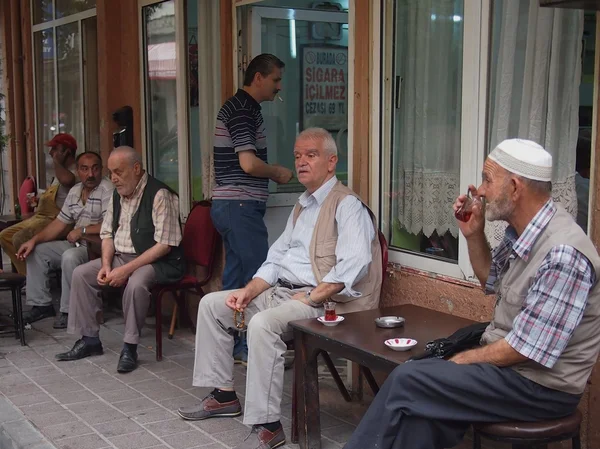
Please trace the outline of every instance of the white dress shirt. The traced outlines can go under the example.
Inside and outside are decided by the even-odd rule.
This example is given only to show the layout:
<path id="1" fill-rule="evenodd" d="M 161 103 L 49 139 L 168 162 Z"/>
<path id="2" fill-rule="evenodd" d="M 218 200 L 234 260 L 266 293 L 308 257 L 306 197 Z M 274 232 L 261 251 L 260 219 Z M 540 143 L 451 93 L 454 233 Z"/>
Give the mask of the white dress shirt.
<path id="1" fill-rule="evenodd" d="M 312 269 L 309 250 L 315 226 L 322 204 L 338 180 L 335 176 L 312 194 L 305 192 L 299 197 L 299 203 L 303 208 L 294 227 L 293 222 L 294 210 L 289 216 L 285 230 L 269 250 L 267 258 L 254 277 L 259 277 L 274 286 L 279 278 L 293 284 L 316 287 L 317 281 Z M 369 212 L 356 197 L 349 195 L 339 203 L 335 214 L 338 230 L 338 238 L 335 252 L 337 261 L 333 268 L 321 281 L 327 283 L 343 283 L 345 287 L 340 294 L 348 296 L 360 297 L 362 293 L 351 289 L 367 272 L 372 259 L 371 244 L 376 235 Z"/>

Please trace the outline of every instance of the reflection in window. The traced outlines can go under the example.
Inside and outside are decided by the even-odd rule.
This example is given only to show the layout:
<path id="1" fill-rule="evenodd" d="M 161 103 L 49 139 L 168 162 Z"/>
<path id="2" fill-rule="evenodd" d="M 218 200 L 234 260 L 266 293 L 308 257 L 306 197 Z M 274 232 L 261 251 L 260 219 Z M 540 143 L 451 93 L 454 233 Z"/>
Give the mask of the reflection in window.
<path id="1" fill-rule="evenodd" d="M 172 0 L 145 7 L 143 11 L 144 29 L 145 63 L 146 117 L 147 147 L 149 151 L 149 161 L 150 173 L 176 191 L 179 189 L 178 174 L 177 97 L 176 92 L 176 53 L 174 1 Z"/>
<path id="2" fill-rule="evenodd" d="M 96 0 L 55 0 L 56 8 L 56 17 L 57 19 L 95 8 L 96 6 Z"/>
<path id="3" fill-rule="evenodd" d="M 54 66 L 55 61 L 54 46 L 54 37 L 53 28 L 33 33 L 34 54 L 36 82 L 34 83 L 36 96 L 36 117 L 39 169 L 39 184 L 42 188 L 48 187 L 54 176 L 54 171 L 51 159 L 43 144 L 50 140 L 58 131 L 56 118 L 55 75 Z"/>
<path id="4" fill-rule="evenodd" d="M 32 1 L 33 25 L 49 21 L 53 19 L 53 0 L 39 0 L 35 1 Z"/>
<path id="5" fill-rule="evenodd" d="M 73 22 L 56 28 L 57 43 L 56 47 L 57 51 L 58 116 L 59 122 L 59 131 L 71 134 L 77 141 L 79 146 L 83 146 L 84 141 L 82 96 L 81 83 L 81 68 L 80 64 L 81 56 L 79 29 L 79 22 Z"/>
<path id="6" fill-rule="evenodd" d="M 395 2 L 394 79 L 392 178 L 389 192 L 391 207 L 390 224 L 393 246 L 438 257 L 458 260 L 458 230 L 451 206 L 459 193 L 462 74 L 463 0 L 399 0 Z"/>

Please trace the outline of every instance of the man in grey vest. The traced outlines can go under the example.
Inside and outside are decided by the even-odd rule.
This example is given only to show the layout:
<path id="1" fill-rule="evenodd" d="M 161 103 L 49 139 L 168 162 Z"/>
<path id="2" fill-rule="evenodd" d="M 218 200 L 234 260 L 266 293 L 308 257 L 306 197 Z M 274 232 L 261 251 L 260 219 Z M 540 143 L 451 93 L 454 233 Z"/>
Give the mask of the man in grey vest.
<path id="1" fill-rule="evenodd" d="M 495 293 L 496 303 L 493 317 L 481 340 L 481 347 L 459 353 L 447 361 L 438 359 L 415 361 L 401 365 L 389 376 L 345 448 L 354 449 L 369 447 L 424 449 L 455 447 L 472 422 L 536 421 L 548 420 L 567 416 L 575 411 L 600 350 L 600 292 L 597 282 L 600 266 L 600 259 L 592 243 L 568 213 L 551 199 L 552 156 L 537 144 L 527 140 L 511 139 L 498 144 L 484 163 L 482 186 L 469 189 L 486 200 L 485 209 L 480 202 L 474 204 L 471 217 L 458 225 L 467 241 L 470 259 L 475 273 L 486 292 Z M 503 242 L 491 252 L 484 234 L 484 217 L 490 221 L 505 220 L 509 224 Z M 468 199 L 460 195 L 453 206 L 456 213 Z"/>
<path id="2" fill-rule="evenodd" d="M 162 284 L 176 282 L 183 277 L 185 265 L 180 244 L 182 236 L 179 214 L 179 203 L 177 195 L 169 187 L 144 172 L 140 155 L 133 148 L 119 147 L 113 150 L 108 160 L 108 166 L 115 189 L 106 212 L 100 234 L 102 241 L 102 257 L 78 267 L 73 272 L 67 332 L 83 336 L 70 351 L 55 355 L 59 361 L 69 361 L 103 353 L 96 316 L 101 309 L 98 293 L 102 286 L 123 288 L 122 307 L 125 319 L 124 344 L 116 371 L 123 373 L 133 371 L 137 366 L 137 346 L 151 298 L 151 289 L 157 283 Z"/>
<path id="3" fill-rule="evenodd" d="M 336 179 L 337 147 L 332 137 L 325 129 L 311 128 L 300 133 L 294 146 L 295 165 L 299 180 L 307 189 L 290 215 L 284 232 L 269 250 L 267 259 L 244 289 L 209 294 L 200 301 L 196 338 L 196 355 L 193 386 L 214 387 L 213 391 L 196 406 L 179 408 L 179 415 L 186 420 L 200 420 L 213 417 L 233 417 L 241 414 L 241 406 L 233 387 L 233 350 L 234 310 L 244 310 L 248 331 L 249 360 L 247 372 L 244 423 L 253 426 L 252 432 L 237 449 L 263 449 L 277 447 L 285 443 L 285 436 L 280 422 L 286 340 L 291 338 L 289 322 L 297 319 L 314 318 L 324 315 L 323 304 L 329 298 L 336 302 L 338 312 L 370 309 L 378 306 L 382 275 L 381 253 L 375 221 L 369 210 L 351 190 Z"/>

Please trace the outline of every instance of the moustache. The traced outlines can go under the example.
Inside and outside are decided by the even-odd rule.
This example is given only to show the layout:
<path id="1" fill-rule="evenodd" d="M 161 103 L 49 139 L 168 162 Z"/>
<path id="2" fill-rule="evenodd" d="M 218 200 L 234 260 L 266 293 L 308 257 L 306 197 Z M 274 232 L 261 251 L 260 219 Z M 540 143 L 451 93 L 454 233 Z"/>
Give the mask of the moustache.
<path id="1" fill-rule="evenodd" d="M 94 177 L 90 177 L 88 178 L 87 178 L 85 182 L 95 182 L 96 180 L 96 178 Z"/>

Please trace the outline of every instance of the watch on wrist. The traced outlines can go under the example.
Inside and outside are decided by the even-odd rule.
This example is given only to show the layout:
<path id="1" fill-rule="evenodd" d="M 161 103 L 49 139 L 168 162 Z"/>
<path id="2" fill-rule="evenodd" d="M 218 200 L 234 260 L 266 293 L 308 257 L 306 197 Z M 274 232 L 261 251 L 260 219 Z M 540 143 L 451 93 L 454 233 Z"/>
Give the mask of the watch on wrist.
<path id="1" fill-rule="evenodd" d="M 322 304 L 314 302 L 311 298 L 310 295 L 312 291 L 313 290 L 309 290 L 305 292 L 305 297 L 307 300 L 310 306 L 316 308 L 322 307 Z"/>

